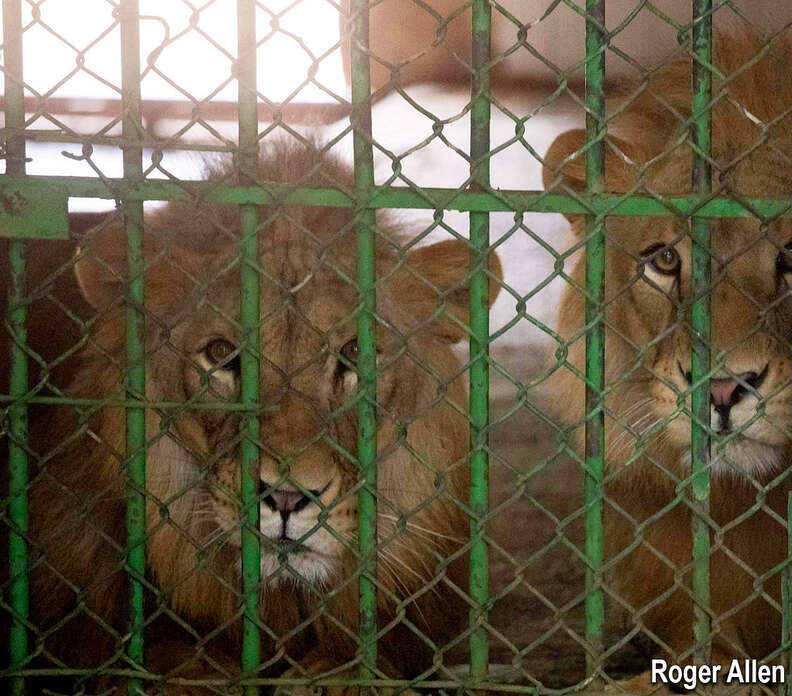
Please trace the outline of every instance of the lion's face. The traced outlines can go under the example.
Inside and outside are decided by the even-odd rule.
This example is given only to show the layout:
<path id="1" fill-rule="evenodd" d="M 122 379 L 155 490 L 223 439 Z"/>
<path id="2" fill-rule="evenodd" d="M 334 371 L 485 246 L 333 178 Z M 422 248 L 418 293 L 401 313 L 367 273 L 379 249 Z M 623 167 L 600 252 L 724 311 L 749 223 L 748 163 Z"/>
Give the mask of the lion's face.
<path id="1" fill-rule="evenodd" d="M 691 327 L 692 305 L 695 296 L 691 263 L 690 221 L 668 217 L 647 218 L 620 216 L 606 220 L 606 380 L 608 384 L 606 454 L 611 465 L 628 464 L 641 450 L 667 468 L 669 460 L 682 464 L 681 476 L 688 466 L 691 434 L 691 351 L 694 338 Z M 713 444 L 713 471 L 744 475 L 761 475 L 777 471 L 789 446 L 788 421 L 792 406 L 792 364 L 788 348 L 792 332 L 792 224 L 783 218 L 764 225 L 751 218 L 726 218 L 710 221 L 711 323 L 711 371 L 710 428 Z M 772 152 L 760 151 L 734 168 L 724 180 L 729 189 L 750 196 L 785 197 L 791 191 Z M 682 195 L 690 178 L 689 158 L 678 152 L 644 174 L 643 181 L 650 190 Z M 569 284 L 562 310 L 562 333 L 580 337 L 583 308 L 583 295 Z M 548 182 L 554 179 L 561 163 L 582 145 L 576 132 L 561 137 L 547 157 L 557 164 L 549 168 Z M 635 185 L 624 165 L 615 157 L 609 160 L 609 175 L 616 190 L 627 190 Z M 579 261 L 574 278 L 582 281 L 583 259 Z M 583 234 L 582 220 L 573 220 L 573 225 Z M 622 150 L 635 153 L 626 143 Z M 583 348 L 574 344 L 571 354 Z"/>
<path id="2" fill-rule="evenodd" d="M 320 269 L 296 293 L 279 293 L 275 284 L 265 283 L 261 300 L 277 307 L 274 311 L 265 309 L 261 326 L 260 396 L 263 407 L 259 420 L 262 448 L 258 475 L 263 577 L 275 583 L 285 580 L 324 583 L 337 579 L 356 546 L 357 520 L 357 467 L 356 376 L 357 345 L 354 313 L 357 302 L 356 290 L 328 269 Z M 192 359 L 184 363 L 184 381 L 188 398 L 205 398 L 207 392 L 231 401 L 240 399 L 239 336 L 230 323 L 199 315 L 192 320 L 185 349 Z M 398 448 L 398 419 L 418 415 L 438 393 L 439 383 L 428 377 L 410 357 L 399 355 L 401 342 L 395 334 L 384 329 L 378 340 L 378 393 L 382 416 L 378 429 L 380 449 Z M 238 416 L 208 412 L 200 423 L 210 452 L 228 452 L 211 468 L 208 492 L 218 525 L 227 532 L 229 544 L 240 544 Z M 398 491 L 384 492 L 383 497 L 400 508 L 411 498 Z M 223 290 L 232 313 L 238 288 L 231 282 Z M 274 268 L 274 254 L 262 256 L 263 268 Z M 403 483 L 417 463 L 404 461 Z M 441 469 L 452 462 L 439 462 Z"/>
<path id="3" fill-rule="evenodd" d="M 711 225 L 711 345 L 712 353 L 710 427 L 715 448 L 714 471 L 736 469 L 762 474 L 777 466 L 788 443 L 787 426 L 792 403 L 792 364 L 787 346 L 792 332 L 792 307 L 790 285 L 792 274 L 785 246 L 792 241 L 792 227 L 782 222 L 761 230 L 758 223 L 740 219 L 728 219 Z M 695 296 L 691 268 L 691 243 L 686 224 L 667 220 L 651 221 L 622 218 L 608 225 L 609 253 L 620 258 L 609 264 L 608 287 L 622 289 L 625 294 L 614 299 L 609 317 L 615 330 L 635 343 L 634 361 L 638 362 L 641 348 L 647 352 L 639 370 L 626 379 L 645 379 L 644 405 L 629 413 L 623 412 L 622 425 L 639 433 L 664 432 L 671 448 L 686 452 L 690 442 L 691 349 L 693 340 L 690 305 Z"/>
<path id="4" fill-rule="evenodd" d="M 358 465 L 356 309 L 359 305 L 356 277 L 357 240 L 351 210 L 288 207 L 262 213 L 260 241 L 261 297 L 258 429 L 259 470 L 253 473 L 258 486 L 263 581 L 273 588 L 288 582 L 327 587 L 342 581 L 356 561 Z M 149 414 L 150 451 L 147 483 L 153 500 L 166 501 L 174 528 L 164 524 L 148 545 L 155 572 L 170 573 L 174 544 L 184 547 L 185 537 L 197 548 L 184 556 L 197 566 L 196 552 L 216 558 L 212 572 L 239 573 L 241 534 L 240 483 L 241 411 L 205 407 L 205 402 L 239 402 L 241 395 L 240 352 L 246 349 L 239 324 L 240 285 L 237 211 L 215 207 L 202 216 L 189 207 L 172 204 L 148 220 L 147 237 L 173 240 L 149 266 L 146 278 L 148 342 L 147 386 L 150 398 L 201 405 L 181 410 L 167 425 L 167 437 L 159 437 L 163 420 Z M 379 535 L 384 539 L 380 559 L 382 580 L 403 588 L 424 583 L 437 558 L 458 547 L 466 530 L 457 502 L 466 498 L 467 424 L 462 369 L 451 347 L 465 336 L 469 250 L 465 242 L 450 241 L 399 253 L 399 237 L 384 225 L 377 242 L 377 407 Z M 120 290 L 104 270 L 123 257 L 123 238 L 111 229 L 84 257 L 76 270 L 86 296 L 99 309 L 117 301 Z M 500 270 L 494 254 L 491 262 L 494 301 Z"/>
<path id="5" fill-rule="evenodd" d="M 355 408 L 356 386 L 355 291 L 347 282 L 333 280 L 333 271 L 322 270 L 294 294 L 284 294 L 272 283 L 264 283 L 261 301 L 277 305 L 275 311 L 265 309 L 260 329 L 260 396 L 263 407 L 259 419 L 262 447 L 258 477 L 263 576 L 274 582 L 303 579 L 313 583 L 325 583 L 339 573 L 347 554 L 354 548 L 357 528 L 355 496 L 357 436 Z M 200 311 L 185 328 L 184 339 L 183 385 L 188 399 L 220 398 L 237 402 L 241 395 L 240 348 L 243 342 L 238 330 L 214 311 Z M 240 474 L 239 415 L 213 411 L 193 415 L 193 423 L 201 430 L 208 452 L 221 454 L 209 469 L 207 493 L 216 522 L 230 545 L 239 546 L 240 513 L 239 504 Z M 407 396 L 399 391 L 415 380 L 415 375 L 394 384 L 394 371 L 388 368 L 379 375 L 384 407 L 392 409 Z M 227 278 L 222 287 L 222 311 L 232 317 L 239 284 Z M 380 355 L 392 357 L 391 346 L 385 341 L 380 347 Z M 264 254 L 262 267 L 272 268 L 274 259 Z"/>

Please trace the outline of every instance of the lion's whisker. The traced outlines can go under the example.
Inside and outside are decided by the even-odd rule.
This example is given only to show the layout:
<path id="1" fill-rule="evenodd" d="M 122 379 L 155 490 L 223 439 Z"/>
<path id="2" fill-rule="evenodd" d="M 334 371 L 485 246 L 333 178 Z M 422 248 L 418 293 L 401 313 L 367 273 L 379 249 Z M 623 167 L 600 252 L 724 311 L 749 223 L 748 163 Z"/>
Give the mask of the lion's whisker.
<path id="1" fill-rule="evenodd" d="M 409 530 L 417 534 L 420 532 L 427 536 L 427 541 L 429 536 L 448 540 L 460 544 L 464 544 L 467 540 L 449 535 L 427 528 L 409 520 L 405 520 L 405 523 Z M 390 521 L 397 522 L 401 519 L 400 518 L 384 513 L 378 513 L 379 516 Z"/>

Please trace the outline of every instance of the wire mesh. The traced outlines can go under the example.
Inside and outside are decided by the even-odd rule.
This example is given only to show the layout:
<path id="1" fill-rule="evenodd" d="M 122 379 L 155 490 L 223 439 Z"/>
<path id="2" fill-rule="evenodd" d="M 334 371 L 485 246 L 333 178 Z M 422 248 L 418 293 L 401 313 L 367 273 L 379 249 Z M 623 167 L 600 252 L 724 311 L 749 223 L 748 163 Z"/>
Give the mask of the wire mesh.
<path id="1" fill-rule="evenodd" d="M 0 679 L 11 693 L 302 693 L 307 690 L 452 693 L 667 692 L 649 679 L 652 656 L 683 667 L 757 662 L 751 694 L 788 689 L 790 660 L 789 481 L 790 199 L 791 27 L 775 17 L 760 27 L 745 3 L 691 0 L 688 20 L 645 0 L 612 21 L 604 0 L 556 1 L 530 22 L 507 2 L 404 2 L 406 24 L 417 14 L 433 22 L 434 42 L 403 59 L 383 56 L 377 2 L 327 3 L 340 22 L 340 38 L 312 48 L 293 18 L 298 2 L 180 2 L 178 21 L 144 0 L 96 1 L 97 30 L 79 41 L 49 16 L 58 0 L 3 0 L 4 173 L 0 179 L 0 230 L 8 273 L 3 349 L 4 540 L 0 634 L 7 648 Z M 470 84 L 459 108 L 436 114 L 406 80 L 439 46 Z M 119 110 L 86 127 L 52 110 L 64 86 L 87 75 L 116 97 Z M 561 13 L 585 27 L 585 58 L 557 66 L 538 49 L 544 21 Z M 173 47 L 194 39 L 228 68 L 228 75 L 188 88 L 172 71 Z M 634 22 L 647 17 L 677 38 L 678 48 L 651 68 L 619 44 Z M 554 81 L 531 86 L 527 108 L 500 92 L 501 68 L 516 54 L 541 62 Z M 310 87 L 350 115 L 325 130 L 290 121 L 288 108 Z M 24 49 L 45 37 L 75 61 L 51 84 L 37 85 Z M 280 40 L 297 47 L 307 69 L 283 97 L 269 91 L 279 67 L 259 62 Z M 405 148 L 375 118 L 397 96 L 429 128 Z M 175 120 L 145 118 L 145 94 L 155 79 L 190 106 Z M 499 181 L 501 157 L 513 152 L 543 171 L 544 186 Z M 541 148 L 532 128 L 564 98 L 586 128 L 575 130 L 557 114 L 558 129 Z M 329 89 L 321 70 L 348 45 L 351 97 Z M 67 143 L 72 174 L 46 170 L 40 143 Z M 184 176 L 174 152 L 227 154 L 209 162 L 204 177 Z M 236 86 L 237 114 L 231 129 L 208 117 L 211 105 Z M 114 201 L 116 210 L 94 214 L 66 213 L 75 198 Z M 551 212 L 568 216 L 569 238 L 553 238 L 538 221 Z M 447 183 L 431 160 L 439 150 L 456 157 L 458 181 Z M 92 52 L 115 39 L 118 75 Z M 607 81 L 608 57 L 628 65 L 632 80 Z M 521 243 L 543 253 L 534 277 L 519 256 Z M 493 52 L 496 25 L 513 32 L 507 49 Z M 420 225 L 406 223 L 387 208 L 426 213 Z M 492 319 L 502 298 L 510 304 L 506 321 Z M 516 328 L 522 337 L 510 354 L 503 342 Z M 121 152 L 120 170 L 105 162 L 110 148 Z M 452 43 L 464 18 L 466 46 Z M 750 692 L 723 677 L 723 691 Z M 223 15 L 233 15 L 235 32 L 225 35 Z M 162 32 L 153 46 L 144 25 Z M 453 89 L 432 104 L 454 103 Z"/>

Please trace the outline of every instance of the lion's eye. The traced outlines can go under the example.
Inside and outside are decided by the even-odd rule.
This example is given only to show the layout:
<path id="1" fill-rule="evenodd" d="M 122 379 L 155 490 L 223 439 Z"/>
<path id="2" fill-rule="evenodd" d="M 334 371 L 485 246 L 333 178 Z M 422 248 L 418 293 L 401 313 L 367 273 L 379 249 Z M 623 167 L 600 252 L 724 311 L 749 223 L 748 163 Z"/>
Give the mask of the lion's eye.
<path id="1" fill-rule="evenodd" d="M 344 344 L 340 350 L 340 354 L 343 360 L 344 366 L 348 369 L 355 367 L 357 364 L 359 350 L 358 347 L 357 339 L 351 339 Z"/>
<path id="2" fill-rule="evenodd" d="M 681 259 L 678 253 L 673 247 L 662 244 L 654 244 L 643 251 L 641 255 L 645 261 L 649 263 L 654 270 L 665 275 L 678 275 L 681 267 Z"/>
<path id="3" fill-rule="evenodd" d="M 777 271 L 780 275 L 784 275 L 792 273 L 792 241 L 789 241 L 779 253 L 776 260 L 776 265 Z"/>
<path id="4" fill-rule="evenodd" d="M 215 339 L 208 343 L 203 351 L 206 358 L 211 365 L 220 369 L 238 371 L 239 367 L 239 358 L 236 346 L 227 340 L 221 339 Z"/>

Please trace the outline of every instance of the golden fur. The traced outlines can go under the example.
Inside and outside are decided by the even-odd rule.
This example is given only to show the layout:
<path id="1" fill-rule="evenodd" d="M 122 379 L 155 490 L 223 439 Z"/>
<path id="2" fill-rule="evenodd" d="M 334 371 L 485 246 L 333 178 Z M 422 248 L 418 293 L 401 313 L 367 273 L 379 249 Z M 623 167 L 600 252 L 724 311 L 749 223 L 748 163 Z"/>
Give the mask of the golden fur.
<path id="1" fill-rule="evenodd" d="M 356 220 L 351 208 L 282 206 L 260 207 L 261 337 L 261 477 L 262 585 L 259 617 L 267 627 L 262 644 L 263 675 L 312 676 L 354 660 L 358 619 L 356 469 L 355 373 L 346 348 L 356 334 Z M 464 621 L 465 557 L 468 438 L 463 370 L 451 347 L 465 336 L 468 244 L 455 240 L 412 249 L 382 215 L 377 228 L 378 438 L 379 627 L 388 629 L 380 643 L 381 667 L 388 676 L 410 676 L 430 665 L 431 651 L 406 622 L 441 644 Z M 239 412 L 152 408 L 147 411 L 147 617 L 165 600 L 146 637 L 148 666 L 171 676 L 233 676 L 238 661 L 240 610 Z M 47 652 L 71 665 L 98 665 L 124 649 L 127 596 L 123 560 L 125 506 L 124 413 L 110 406 L 87 412 L 59 406 L 49 419 L 34 423 L 35 477 L 30 491 L 34 573 L 31 605 Z M 157 401 L 239 401 L 240 382 L 232 362 L 219 366 L 208 361 L 207 342 L 221 339 L 239 347 L 239 224 L 236 206 L 173 202 L 147 217 L 145 294 L 147 397 Z M 76 275 L 95 316 L 66 393 L 75 397 L 109 397 L 122 395 L 125 304 L 123 300 L 124 241 L 119 220 L 113 218 L 93 231 L 77 256 Z M 350 171 L 309 148 L 278 145 L 262 151 L 258 180 L 352 189 Z M 287 554 L 277 540 L 281 519 L 264 501 L 276 488 L 298 495 L 313 491 L 304 509 L 291 514 L 288 534 L 302 543 L 299 552 Z M 489 268 L 497 281 L 501 269 L 493 252 Z M 230 173 L 219 169 L 211 177 L 219 181 Z M 178 627 L 182 620 L 198 633 Z"/>
<path id="2" fill-rule="evenodd" d="M 675 662 L 689 660 L 693 646 L 690 597 L 691 515 L 684 499 L 689 488 L 690 387 L 684 373 L 690 369 L 690 240 L 686 220 L 669 217 L 619 217 L 608 217 L 606 236 L 606 483 L 606 535 L 611 587 L 620 600 L 613 604 L 626 610 Z M 792 400 L 789 342 L 792 337 L 792 304 L 789 287 L 792 275 L 778 264 L 792 236 L 792 220 L 778 218 L 762 226 L 755 217 L 712 221 L 712 334 L 713 376 L 726 379 L 768 369 L 756 390 L 741 380 L 744 396 L 732 409 L 733 431 L 713 438 L 711 514 L 713 523 L 710 590 L 713 616 L 713 662 L 740 656 L 775 658 L 780 642 L 780 564 L 786 556 L 786 497 L 791 485 L 782 479 L 792 454 L 788 437 Z M 715 80 L 712 125 L 714 190 L 722 196 L 788 199 L 792 193 L 792 119 L 787 113 L 792 104 L 792 46 L 779 36 L 765 49 L 758 37 L 742 33 L 717 39 L 714 62 L 727 80 Z M 655 74 L 645 85 L 623 85 L 613 106 L 606 156 L 606 187 L 608 191 L 682 196 L 691 190 L 691 153 L 684 120 L 690 116 L 689 60 L 681 60 Z M 584 370 L 584 260 L 579 253 L 560 307 L 560 331 L 569 353 L 547 383 L 555 403 L 572 406 L 562 416 L 583 435 L 583 381 L 568 368 Z M 555 141 L 546 155 L 545 184 L 547 189 L 580 191 L 584 188 L 583 131 L 569 131 Z M 657 244 L 674 248 L 682 264 L 677 275 L 659 273 L 647 251 Z M 572 217 L 573 228 L 583 237 L 583 219 Z"/>

